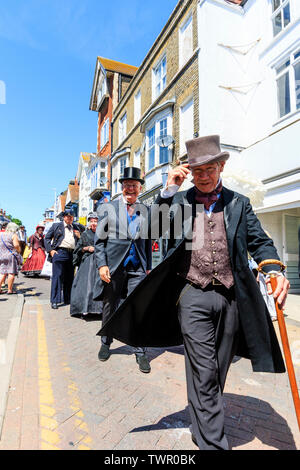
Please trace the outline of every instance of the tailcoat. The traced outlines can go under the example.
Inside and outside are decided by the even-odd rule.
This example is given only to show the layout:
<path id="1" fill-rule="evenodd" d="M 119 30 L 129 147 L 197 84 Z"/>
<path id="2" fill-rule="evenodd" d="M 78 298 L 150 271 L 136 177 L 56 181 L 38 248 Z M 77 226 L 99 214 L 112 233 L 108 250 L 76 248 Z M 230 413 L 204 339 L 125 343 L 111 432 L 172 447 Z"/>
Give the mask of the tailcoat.
<path id="1" fill-rule="evenodd" d="M 149 211 L 148 207 L 141 203 L 135 203 L 135 213 L 139 215 L 138 220 L 139 227 L 146 228 L 145 232 L 148 236 L 143 238 L 139 228 L 134 235 L 129 232 L 128 225 L 127 214 L 124 202 L 120 199 L 104 204 L 100 205 L 98 209 L 98 224 L 95 239 L 95 255 L 97 268 L 108 265 L 111 277 L 115 273 L 122 264 L 129 253 L 132 243 L 134 245 L 141 264 L 141 267 L 144 272 L 151 269 L 152 263 L 152 246 L 151 241 L 148 237 L 149 215 Z M 105 284 L 98 275 L 95 285 L 94 292 L 94 299 L 99 300 L 103 299 Z"/>
<path id="2" fill-rule="evenodd" d="M 191 238 L 196 211 L 195 187 L 187 191 L 179 192 L 172 198 L 164 199 L 159 196 L 156 201 L 156 206 L 165 203 L 175 208 L 170 214 L 170 229 L 165 259 L 143 280 L 102 328 L 99 334 L 111 336 L 127 344 L 134 346 L 163 347 L 179 345 L 183 343 L 182 335 L 177 314 L 177 307 L 180 285 L 177 274 L 178 261 L 185 252 L 185 242 Z M 221 195 L 224 209 L 224 221 L 230 260 L 234 281 L 234 289 L 238 307 L 239 323 L 237 355 L 250 359 L 254 372 L 284 372 L 285 368 L 280 348 L 275 331 L 257 282 L 248 265 L 248 251 L 257 263 L 267 259 L 280 259 L 272 240 L 267 236 L 254 212 L 247 197 L 223 187 Z M 181 237 L 175 238 L 172 226 L 177 208 L 183 209 L 184 205 L 191 208 L 193 216 L 188 220 L 182 220 L 183 233 Z M 150 224 L 156 224 L 158 217 L 154 217 Z M 220 339 L 216 337 L 217 345 Z M 220 336 L 225 333 L 220 331 Z"/>

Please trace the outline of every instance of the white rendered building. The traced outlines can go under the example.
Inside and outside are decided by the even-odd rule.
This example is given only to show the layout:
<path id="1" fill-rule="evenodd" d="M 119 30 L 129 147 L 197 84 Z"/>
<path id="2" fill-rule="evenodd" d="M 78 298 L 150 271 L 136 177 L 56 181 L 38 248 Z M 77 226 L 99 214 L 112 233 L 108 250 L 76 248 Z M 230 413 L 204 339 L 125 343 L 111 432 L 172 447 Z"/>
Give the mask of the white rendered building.
<path id="1" fill-rule="evenodd" d="M 300 281 L 298 273 L 299 248 L 298 231 L 300 224 L 300 157 L 297 143 L 300 132 L 300 0 L 251 0 L 231 2 L 223 0 L 199 0 L 198 7 L 199 65 L 199 118 L 200 136 L 217 134 L 221 136 L 222 147 L 229 150 L 231 157 L 226 166 L 228 171 L 241 173 L 244 169 L 264 182 L 265 195 L 260 201 L 253 204 L 263 226 L 273 239 L 283 262 L 288 265 L 288 277 L 291 283 L 291 292 L 300 292 Z"/>

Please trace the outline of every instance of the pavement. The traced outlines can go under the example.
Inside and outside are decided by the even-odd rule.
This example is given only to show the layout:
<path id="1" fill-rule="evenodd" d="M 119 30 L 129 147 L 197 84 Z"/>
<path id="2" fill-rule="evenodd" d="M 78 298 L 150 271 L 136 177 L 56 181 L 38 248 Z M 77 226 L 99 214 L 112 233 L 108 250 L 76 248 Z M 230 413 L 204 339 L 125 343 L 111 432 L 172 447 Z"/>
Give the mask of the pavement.
<path id="1" fill-rule="evenodd" d="M 70 317 L 67 306 L 52 311 L 49 304 L 50 280 L 37 278 L 25 278 L 21 275 L 16 284 L 18 291 L 18 296 L 0 296 L 1 321 L 0 326 L 2 340 L 11 342 L 10 348 L 14 350 L 12 369 L 6 372 L 8 386 L 6 393 L 4 416 L 0 445 L 0 450 L 12 449 L 41 450 L 177 450 L 196 451 L 197 447 L 192 443 L 189 428 L 190 421 L 187 404 L 183 348 L 150 348 L 148 352 L 152 369 L 151 374 L 143 374 L 139 371 L 131 348 L 117 341 L 113 342 L 111 358 L 105 363 L 99 362 L 97 356 L 101 341 L 96 335 L 101 325 L 101 321 L 87 321 Z M 224 393 L 225 419 L 225 430 L 232 450 L 300 450 L 300 439 L 287 374 L 253 373 L 249 361 L 236 356 L 229 372 Z M 297 380 L 300 384 L 300 296 L 290 295 L 286 309 L 286 322 Z M 18 335 L 8 336 L 15 317 L 19 318 Z M 23 298 L 24 302 L 22 317 L 14 312 Z M 276 321 L 274 327 L 278 335 L 278 326 Z"/>
<path id="2" fill-rule="evenodd" d="M 11 295 L 7 295 L 5 289 L 4 294 L 0 294 L 0 372 L 1 381 L 0 382 L 0 437 L 2 428 L 6 406 L 8 388 L 14 359 L 14 355 L 21 319 L 24 301 L 24 296 L 21 294 Z"/>

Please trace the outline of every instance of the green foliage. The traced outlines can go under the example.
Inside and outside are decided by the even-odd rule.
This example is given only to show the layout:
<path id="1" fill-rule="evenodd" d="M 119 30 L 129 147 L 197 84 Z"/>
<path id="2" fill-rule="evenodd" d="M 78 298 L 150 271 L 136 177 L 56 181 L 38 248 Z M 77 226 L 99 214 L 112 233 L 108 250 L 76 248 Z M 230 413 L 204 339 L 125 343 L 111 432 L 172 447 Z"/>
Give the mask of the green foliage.
<path id="1" fill-rule="evenodd" d="M 23 225 L 22 224 L 22 221 L 19 219 L 15 218 L 11 218 L 11 221 L 19 226 Z"/>

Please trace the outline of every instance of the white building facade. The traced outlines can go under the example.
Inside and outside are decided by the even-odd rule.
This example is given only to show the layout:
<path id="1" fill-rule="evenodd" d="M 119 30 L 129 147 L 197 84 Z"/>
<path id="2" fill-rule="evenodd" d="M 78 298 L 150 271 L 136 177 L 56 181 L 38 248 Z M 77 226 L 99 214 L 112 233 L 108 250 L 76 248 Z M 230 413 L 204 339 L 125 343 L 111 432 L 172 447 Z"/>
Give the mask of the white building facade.
<path id="1" fill-rule="evenodd" d="M 90 211 L 90 200 L 89 195 L 91 191 L 91 181 L 89 167 L 89 163 L 91 159 L 93 154 L 87 153 L 82 152 L 79 157 L 78 168 L 76 177 L 79 183 L 79 206 L 78 211 L 79 223 L 86 224 L 88 214 Z"/>
<path id="2" fill-rule="evenodd" d="M 198 7 L 199 63 L 199 121 L 200 135 L 220 134 L 223 148 L 229 150 L 231 158 L 226 166 L 233 169 L 244 168 L 263 181 L 266 193 L 263 200 L 254 207 L 264 228 L 273 238 L 281 259 L 288 267 L 287 271 L 292 292 L 300 292 L 300 281 L 298 273 L 299 248 L 298 231 L 300 224 L 300 158 L 297 142 L 300 131 L 300 0 L 252 0 L 242 1 L 240 5 L 220 0 L 199 0 Z"/>
<path id="3" fill-rule="evenodd" d="M 87 215 L 95 210 L 95 205 L 100 198 L 102 197 L 103 193 L 107 191 L 106 186 L 108 178 L 107 171 L 108 173 L 108 162 L 106 157 L 100 157 L 93 153 L 81 153 L 79 159 L 78 168 L 76 177 L 79 183 L 79 222 L 86 226 L 87 222 Z"/>

